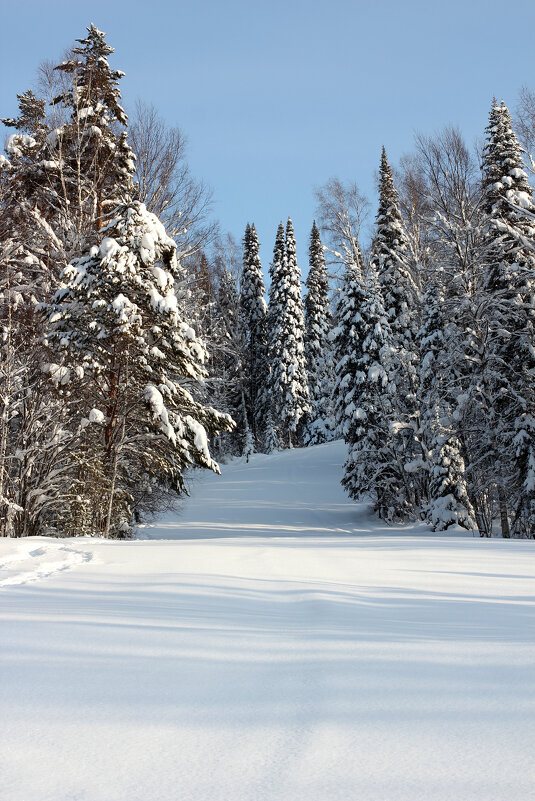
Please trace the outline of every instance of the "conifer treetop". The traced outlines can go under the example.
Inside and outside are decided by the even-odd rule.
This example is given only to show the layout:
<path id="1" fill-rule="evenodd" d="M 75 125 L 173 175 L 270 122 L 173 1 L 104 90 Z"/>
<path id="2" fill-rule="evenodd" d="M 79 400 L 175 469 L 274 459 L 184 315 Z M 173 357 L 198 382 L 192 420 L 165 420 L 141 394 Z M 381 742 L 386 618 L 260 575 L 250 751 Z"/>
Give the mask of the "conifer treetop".
<path id="1" fill-rule="evenodd" d="M 410 255 L 399 205 L 398 195 L 395 187 L 391 168 L 387 158 L 386 151 L 383 146 L 379 174 L 379 205 L 376 217 L 376 231 L 372 246 L 370 261 L 375 264 L 383 294 L 385 306 L 393 329 L 401 332 L 410 331 L 415 334 L 414 328 L 415 322 L 412 312 L 419 300 L 419 292 L 413 277 L 410 265 Z"/>
<path id="2" fill-rule="evenodd" d="M 88 37 L 76 40 L 80 45 L 72 49 L 73 54 L 81 58 L 71 58 L 58 65 L 55 69 L 63 72 L 76 74 L 75 86 L 65 94 L 58 95 L 52 102 L 56 104 L 62 102 L 72 106 L 78 116 L 101 115 L 105 108 L 120 124 L 127 126 L 128 117 L 119 102 L 121 95 L 118 84 L 125 73 L 119 70 L 112 70 L 107 59 L 115 51 L 105 40 L 106 34 L 97 29 L 93 22 L 87 29 Z M 103 105 L 94 103 L 96 97 Z"/>

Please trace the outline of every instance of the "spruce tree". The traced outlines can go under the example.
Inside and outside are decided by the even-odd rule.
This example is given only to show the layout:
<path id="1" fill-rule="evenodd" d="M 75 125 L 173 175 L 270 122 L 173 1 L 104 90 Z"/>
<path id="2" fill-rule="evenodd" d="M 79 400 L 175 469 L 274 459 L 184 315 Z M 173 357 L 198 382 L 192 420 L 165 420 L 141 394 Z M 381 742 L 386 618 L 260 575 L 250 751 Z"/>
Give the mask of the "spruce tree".
<path id="1" fill-rule="evenodd" d="M 347 441 L 354 418 L 355 398 L 358 394 L 357 381 L 358 366 L 362 347 L 362 338 L 360 311 L 366 296 L 361 264 L 350 262 L 346 267 L 342 286 L 336 307 L 336 324 L 332 331 L 334 372 L 334 381 L 332 395 L 332 405 L 337 434 Z"/>
<path id="2" fill-rule="evenodd" d="M 237 424 L 235 429 L 219 438 L 220 451 L 222 455 L 249 455 L 254 452 L 254 438 L 248 422 L 247 394 L 249 386 L 247 367 L 246 335 L 243 326 L 238 288 L 238 277 L 225 267 L 216 288 L 216 298 L 213 323 L 210 338 L 210 381 L 214 388 L 213 401 L 218 409 L 229 414 Z"/>
<path id="3" fill-rule="evenodd" d="M 248 417 L 248 424 L 254 439 L 259 437 L 262 429 L 262 421 L 263 413 L 261 401 L 262 393 L 268 373 L 266 347 L 266 322 L 267 306 L 264 298 L 265 290 L 259 251 L 259 242 L 254 224 L 247 224 L 244 239 L 243 269 L 241 277 L 240 294 L 241 321 L 244 331 L 246 356 L 244 368 L 247 376 L 246 398 Z"/>
<path id="4" fill-rule="evenodd" d="M 474 526 L 472 506 L 468 496 L 465 474 L 465 463 L 461 453 L 461 446 L 449 419 L 444 420 L 440 416 L 439 408 L 435 406 L 435 418 L 432 431 L 429 491 L 430 500 L 427 512 L 427 517 L 434 531 L 444 531 L 454 524 L 470 530 Z"/>
<path id="5" fill-rule="evenodd" d="M 423 302 L 423 324 L 418 336 L 421 357 L 419 386 L 421 411 L 419 439 L 422 444 L 425 468 L 429 475 L 428 491 L 429 499 L 426 515 L 434 530 L 442 531 L 454 524 L 470 529 L 473 525 L 473 510 L 468 495 L 465 461 L 456 431 L 456 422 L 453 416 L 456 382 L 453 378 L 449 363 L 449 348 L 452 344 L 443 311 L 445 302 L 444 293 L 439 282 L 430 280 Z"/>
<path id="6" fill-rule="evenodd" d="M 373 259 L 376 265 L 385 306 L 395 341 L 396 347 L 404 347 L 408 356 L 413 354 L 415 337 L 418 330 L 418 319 L 419 295 L 417 285 L 412 274 L 411 261 L 397 194 L 390 165 L 383 146 L 379 174 L 379 204 L 376 219 L 376 228 L 373 243 Z"/>
<path id="7" fill-rule="evenodd" d="M 57 165 L 49 170 L 56 173 L 63 189 L 65 202 L 69 204 L 69 215 L 72 235 L 77 235 L 75 245 L 82 246 L 86 243 L 81 237 L 102 228 L 116 205 L 127 202 L 130 198 L 135 160 L 127 141 L 127 116 L 120 102 L 121 98 L 119 82 L 125 73 L 110 67 L 107 57 L 115 51 L 106 41 L 106 34 L 90 24 L 86 38 L 80 39 L 72 51 L 74 57 L 63 62 L 55 68 L 71 78 L 69 88 L 54 98 L 53 104 L 63 108 L 68 121 L 55 131 L 49 142 Z"/>
<path id="8" fill-rule="evenodd" d="M 490 113 L 486 144 L 483 153 L 485 226 L 487 250 L 484 286 L 485 315 L 491 334 L 482 385 L 487 388 L 486 411 L 489 427 L 493 434 L 493 448 L 496 459 L 496 488 L 503 536 L 509 536 L 511 522 L 514 534 L 531 536 L 535 530 L 535 407 L 532 388 L 532 378 L 535 373 L 535 309 L 534 305 L 535 263 L 532 242 L 535 235 L 535 205 L 522 159 L 522 149 L 513 131 L 510 114 L 504 103 L 494 102 Z"/>
<path id="9" fill-rule="evenodd" d="M 305 325 L 306 329 L 305 350 L 310 395 L 311 413 L 307 426 L 306 437 L 307 444 L 314 444 L 324 442 L 331 438 L 333 425 L 331 403 L 332 388 L 334 375 L 330 334 L 332 327 L 332 318 L 328 293 L 329 285 L 324 255 L 319 231 L 314 220 L 311 233 L 309 252 L 309 269 L 306 284 L 308 290 L 305 300 Z"/>
<path id="10" fill-rule="evenodd" d="M 204 346 L 181 316 L 174 290 L 176 247 L 157 218 L 136 201 L 118 209 L 99 246 L 93 246 L 65 270 L 65 283 L 50 311 L 49 344 L 62 354 L 70 394 L 81 393 L 73 410 L 77 417 L 81 444 L 89 443 L 91 474 L 98 486 L 88 487 L 87 465 L 81 462 L 74 481 L 80 495 L 93 490 L 88 511 L 94 534 L 115 535 L 129 531 L 132 519 L 134 490 L 138 483 L 163 485 L 182 493 L 184 469 L 194 463 L 218 471 L 208 449 L 207 435 L 230 425 L 230 419 L 196 402 L 184 383 L 203 379 Z"/>
<path id="11" fill-rule="evenodd" d="M 373 499 L 375 511 L 386 521 L 403 520 L 406 512 L 403 506 L 405 495 L 402 472 L 393 442 L 391 426 L 393 393 L 394 388 L 390 380 L 392 349 L 391 344 L 392 336 L 374 265 L 370 264 L 365 286 L 360 280 L 360 303 L 353 320 L 354 339 L 358 344 L 358 349 L 354 354 L 354 374 L 350 390 L 346 397 L 350 402 L 346 409 L 345 438 L 349 446 L 342 483 L 351 497 L 357 501 L 367 496 Z"/>
<path id="12" fill-rule="evenodd" d="M 418 358 L 416 336 L 418 330 L 419 306 L 419 293 L 411 268 L 411 261 L 391 169 L 383 146 L 379 176 L 379 206 L 376 218 L 376 228 L 370 260 L 377 272 L 392 336 L 393 355 L 391 369 L 391 380 L 395 389 L 392 407 L 391 427 L 395 434 L 395 440 L 398 456 L 395 462 L 400 464 L 404 475 L 399 477 L 399 484 L 405 488 L 407 496 L 400 499 L 400 509 L 416 511 L 425 498 L 425 477 L 423 473 L 422 449 L 416 435 L 419 427 L 417 398 L 418 384 Z"/>
<path id="13" fill-rule="evenodd" d="M 304 350 L 304 339 L 305 333 L 303 303 L 301 294 L 300 273 L 297 263 L 295 241 L 292 223 L 288 218 L 285 238 L 284 225 L 280 223 L 277 233 L 273 260 L 270 270 L 271 280 L 267 326 L 268 342 L 268 360 L 270 367 L 267 398 L 272 414 L 272 419 L 276 421 L 283 441 L 291 448 L 298 441 L 301 427 L 310 411 L 308 386 Z"/>
<path id="14" fill-rule="evenodd" d="M 206 375 L 204 345 L 182 315 L 176 286 L 182 275 L 176 256 L 176 246 L 156 217 L 137 201 L 133 177 L 135 162 L 127 141 L 126 116 L 120 104 L 119 81 L 123 73 L 111 69 L 106 58 L 113 50 L 105 42 L 105 35 L 92 25 L 74 50 L 74 56 L 57 68 L 69 78 L 69 87 L 53 101 L 67 112 L 67 121 L 46 139 L 52 153 L 47 185 L 58 185 L 65 221 L 65 248 L 77 254 L 63 271 L 63 284 L 52 302 L 43 305 L 48 327 L 46 371 L 68 409 L 66 427 L 77 440 L 70 453 L 71 477 L 54 510 L 52 527 L 62 533 L 85 533 L 121 536 L 129 532 L 134 516 L 154 507 L 153 498 L 163 490 L 184 491 L 183 470 L 191 464 L 217 469 L 208 448 L 207 436 L 231 425 L 229 418 L 202 404 L 195 396 Z"/>

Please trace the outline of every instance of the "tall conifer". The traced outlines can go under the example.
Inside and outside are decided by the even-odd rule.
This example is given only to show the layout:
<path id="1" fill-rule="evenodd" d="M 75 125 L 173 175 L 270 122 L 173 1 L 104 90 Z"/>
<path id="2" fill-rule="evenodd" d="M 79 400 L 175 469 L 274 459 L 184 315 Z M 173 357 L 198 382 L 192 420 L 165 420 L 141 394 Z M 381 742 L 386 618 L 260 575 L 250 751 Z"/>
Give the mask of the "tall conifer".
<path id="1" fill-rule="evenodd" d="M 330 399 L 332 394 L 333 374 L 332 344 L 330 338 L 332 327 L 332 318 L 328 293 L 329 285 L 324 255 L 319 231 L 314 220 L 311 233 L 309 253 L 309 269 L 306 284 L 308 290 L 305 300 L 305 324 L 306 330 L 305 351 L 310 393 L 311 413 L 307 426 L 306 439 L 309 444 L 324 442 L 332 436 L 332 412 Z"/>
<path id="2" fill-rule="evenodd" d="M 485 271 L 484 296 L 487 323 L 492 334 L 489 340 L 488 356 L 481 385 L 486 387 L 486 413 L 497 467 L 496 484 L 503 536 L 508 536 L 511 524 L 514 532 L 531 535 L 535 529 L 535 404 L 533 392 L 533 376 L 535 372 L 535 257 L 532 243 L 535 236 L 535 204 L 522 160 L 522 149 L 513 131 L 510 114 L 504 103 L 494 102 L 490 113 L 486 144 L 483 152 L 484 190 L 484 208 L 486 215 L 487 262 Z"/>
<path id="3" fill-rule="evenodd" d="M 270 369 L 268 399 L 271 405 L 273 420 L 277 421 L 283 442 L 291 447 L 298 441 L 302 425 L 310 411 L 309 396 L 304 349 L 305 328 L 299 269 L 297 264 L 295 240 L 292 222 L 288 219 L 285 236 L 282 221 L 278 228 L 271 268 L 271 284 L 269 293 L 268 332 L 268 358 Z"/>
<path id="4" fill-rule="evenodd" d="M 245 367 L 247 396 L 248 424 L 254 438 L 259 438 L 263 426 L 262 394 L 268 374 L 266 346 L 266 321 L 267 307 L 264 297 L 265 290 L 261 263 L 259 253 L 259 242 L 254 224 L 247 224 L 244 239 L 244 250 L 240 292 L 240 301 L 242 324 L 244 330 L 246 361 Z"/>
<path id="5" fill-rule="evenodd" d="M 416 334 L 419 326 L 419 292 L 412 272 L 410 256 L 391 168 L 383 146 L 379 175 L 379 206 L 376 218 L 376 228 L 370 259 L 377 273 L 392 336 L 393 353 L 390 377 L 395 390 L 392 405 L 391 429 L 394 433 L 395 443 L 398 453 L 397 463 L 401 466 L 402 474 L 398 478 L 406 493 L 406 498 L 400 498 L 400 510 L 416 509 L 421 504 L 425 494 L 426 478 L 421 471 L 423 466 L 421 445 L 416 438 L 419 426 L 417 397 L 418 385 L 418 359 Z"/>

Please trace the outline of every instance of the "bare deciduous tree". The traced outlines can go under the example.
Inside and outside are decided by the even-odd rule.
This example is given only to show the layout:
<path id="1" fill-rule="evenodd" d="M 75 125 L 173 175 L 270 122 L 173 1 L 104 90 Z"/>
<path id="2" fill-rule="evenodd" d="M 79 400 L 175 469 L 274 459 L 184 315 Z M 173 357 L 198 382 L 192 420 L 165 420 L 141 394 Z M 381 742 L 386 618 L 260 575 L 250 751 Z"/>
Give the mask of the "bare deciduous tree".
<path id="1" fill-rule="evenodd" d="M 337 178 L 331 178 L 328 182 L 315 190 L 317 204 L 319 227 L 323 234 L 326 248 L 332 255 L 331 263 L 342 265 L 353 264 L 363 266 L 362 254 L 359 239 L 363 223 L 366 218 L 369 207 L 369 202 L 360 192 L 356 183 L 344 184 Z"/>
<path id="2" fill-rule="evenodd" d="M 170 235 L 177 241 L 180 256 L 184 258 L 205 247 L 213 240 L 217 232 L 217 224 L 209 219 L 212 203 L 212 192 L 204 183 L 193 178 L 186 158 L 187 140 L 179 128 L 167 126 L 154 107 L 138 100 L 130 121 L 129 140 L 136 157 L 136 169 L 135 178 L 138 182 L 140 198 L 147 208 L 161 219 Z"/>
<path id="3" fill-rule="evenodd" d="M 516 128 L 517 137 L 527 154 L 528 164 L 532 173 L 535 173 L 535 160 L 533 155 L 535 151 L 535 93 L 524 86 L 521 90 L 518 102 L 515 110 Z"/>

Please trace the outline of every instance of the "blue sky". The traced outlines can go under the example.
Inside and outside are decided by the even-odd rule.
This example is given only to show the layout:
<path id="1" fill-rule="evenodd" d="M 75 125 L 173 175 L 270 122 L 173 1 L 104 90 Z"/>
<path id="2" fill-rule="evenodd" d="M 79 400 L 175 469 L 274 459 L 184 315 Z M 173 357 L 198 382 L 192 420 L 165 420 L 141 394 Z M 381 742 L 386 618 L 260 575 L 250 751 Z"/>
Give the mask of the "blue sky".
<path id="1" fill-rule="evenodd" d="M 138 98 L 154 104 L 169 124 L 179 125 L 189 138 L 189 158 L 194 174 L 213 186 L 216 214 L 223 228 L 241 239 L 246 222 L 254 220 L 261 239 L 264 267 L 268 266 L 279 220 L 292 215 L 297 237 L 300 262 L 305 269 L 309 233 L 315 209 L 313 188 L 335 175 L 345 180 L 355 180 L 376 206 L 374 176 L 383 143 L 393 164 L 412 147 L 414 132 L 432 133 L 446 124 L 459 124 L 469 142 L 482 136 L 493 94 L 513 108 L 522 85 L 535 89 L 534 56 L 530 36 L 535 27 L 535 1 L 517 0 L 514 4 L 496 0 L 450 0 L 446 3 L 417 0 L 370 2 L 359 0 L 242 2 L 207 0 L 203 3 L 96 1 L 90 3 L 25 0 L 24 4 L 4 3 L 0 27 L 1 66 L 0 115 L 16 113 L 16 94 L 32 85 L 38 64 L 45 59 L 60 59 L 65 48 L 83 34 L 90 21 L 106 32 L 116 52 L 110 62 L 127 73 L 122 86 L 126 109 Z"/>

